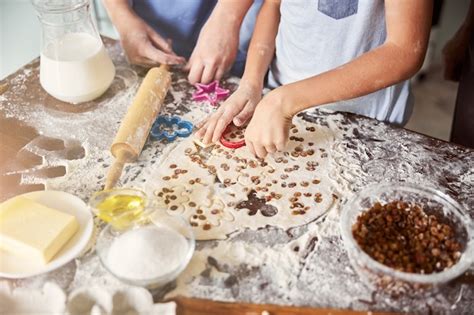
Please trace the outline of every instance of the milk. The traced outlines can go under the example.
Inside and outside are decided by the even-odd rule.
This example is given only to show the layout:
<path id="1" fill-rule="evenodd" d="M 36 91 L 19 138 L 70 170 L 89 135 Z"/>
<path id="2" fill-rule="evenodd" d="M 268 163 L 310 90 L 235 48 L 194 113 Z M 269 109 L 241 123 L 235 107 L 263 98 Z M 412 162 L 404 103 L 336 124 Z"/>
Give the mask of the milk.
<path id="1" fill-rule="evenodd" d="M 62 101 L 73 103 L 78 103 L 90 101 L 102 95 L 108 88 L 112 82 L 115 75 L 115 68 L 102 43 L 100 40 L 86 33 L 70 33 L 57 40 L 50 43 L 44 48 L 41 54 L 40 71 L 40 82 L 43 88 L 52 96 Z"/>

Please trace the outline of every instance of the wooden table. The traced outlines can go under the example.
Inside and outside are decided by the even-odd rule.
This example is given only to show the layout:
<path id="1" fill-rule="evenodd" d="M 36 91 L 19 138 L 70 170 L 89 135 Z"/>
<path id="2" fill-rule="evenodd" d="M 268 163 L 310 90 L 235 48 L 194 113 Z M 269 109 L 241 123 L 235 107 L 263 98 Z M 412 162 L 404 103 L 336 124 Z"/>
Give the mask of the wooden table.
<path id="1" fill-rule="evenodd" d="M 98 143 L 105 149 L 114 133 L 130 99 L 140 82 L 143 71 L 129 67 L 117 42 L 106 40 L 108 50 L 117 68 L 117 77 L 109 91 L 99 100 L 77 106 L 60 102 L 45 93 L 39 85 L 39 60 L 34 60 L 0 82 L 0 200 L 28 191 L 43 189 L 42 179 L 60 179 L 69 174 L 71 181 L 61 181 L 63 190 L 71 192 L 86 200 L 103 182 L 102 176 L 94 177 L 80 164 L 96 151 L 91 144 Z M 324 125 L 330 118 L 344 134 L 333 149 L 340 153 L 337 159 L 338 175 L 346 180 L 348 191 L 357 191 L 369 184 L 387 180 L 409 181 L 434 186 L 455 198 L 474 216 L 474 151 L 355 115 L 317 112 L 306 119 Z M 456 314 L 468 313 L 474 309 L 474 286 L 466 275 L 433 299 L 419 301 L 408 298 L 388 301 L 385 297 L 361 285 L 357 275 L 352 271 L 337 230 L 328 234 L 312 239 L 306 250 L 306 256 L 301 258 L 301 264 L 310 272 L 298 279 L 298 298 L 291 299 L 276 288 L 257 271 L 228 274 L 237 282 L 227 287 L 218 287 L 217 282 L 202 275 L 196 278 L 190 285 L 190 295 L 199 298 L 213 298 L 213 292 L 223 291 L 224 300 L 243 302 L 298 305 L 302 306 L 348 308 L 363 310 L 426 312 L 441 312 L 453 307 Z M 88 255 L 46 276 L 29 280 L 16 281 L 15 285 L 33 287 L 48 280 L 55 281 L 66 289 L 110 281 L 95 255 Z M 241 233 L 240 241 L 251 240 L 269 245 L 287 243 L 307 232 L 304 226 L 286 232 L 273 227 L 263 231 Z M 182 75 L 175 74 L 173 80 L 176 93 L 168 96 L 163 112 L 187 112 L 181 98 L 189 99 L 191 88 Z M 126 169 L 125 181 L 132 184 L 139 179 L 144 164 L 139 161 L 137 165 Z M 109 121 L 96 122 L 93 113 L 107 110 L 116 105 Z M 334 290 L 305 292 L 304 288 L 313 286 L 315 281 Z M 162 151 L 147 146 L 143 154 L 145 159 L 155 156 Z M 106 157 L 89 162 L 103 165 L 104 172 L 111 160 Z M 78 167 L 70 171 L 62 161 L 78 161 Z M 96 131 L 94 139 L 84 138 L 84 129 Z M 199 244 L 198 251 L 214 246 L 218 241 Z M 323 225 L 338 219 L 337 215 L 317 223 Z M 251 294 L 254 281 L 260 281 L 260 289 Z M 205 287 L 208 291 L 208 296 L 192 290 Z M 100 138 L 100 128 L 111 131 Z M 61 127 L 70 119 L 71 128 Z M 235 87 L 235 80 L 227 85 Z M 160 299 L 160 292 L 154 296 Z"/>

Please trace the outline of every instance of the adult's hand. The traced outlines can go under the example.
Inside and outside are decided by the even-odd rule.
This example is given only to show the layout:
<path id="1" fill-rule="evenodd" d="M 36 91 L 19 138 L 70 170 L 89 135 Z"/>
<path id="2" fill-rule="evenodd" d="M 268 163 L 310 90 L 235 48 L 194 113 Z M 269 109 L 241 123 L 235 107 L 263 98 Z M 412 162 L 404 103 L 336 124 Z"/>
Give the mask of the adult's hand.
<path id="1" fill-rule="evenodd" d="M 203 83 L 208 83 L 214 80 L 220 80 L 226 72 L 230 70 L 234 62 L 238 52 L 240 28 L 243 20 L 245 16 L 252 4 L 254 0 L 219 0 L 216 5 L 207 21 L 201 30 L 197 43 L 187 64 L 185 70 L 189 71 L 188 79 L 192 84 L 200 82 Z"/>
<path id="2" fill-rule="evenodd" d="M 130 63 L 148 66 L 153 66 L 157 64 L 181 64 L 185 62 L 185 59 L 176 55 L 173 51 L 171 46 L 171 42 L 164 39 L 151 27 L 146 22 L 136 15 L 130 7 L 127 0 L 103 0 L 104 4 L 111 19 L 120 34 L 121 43 Z"/>
<path id="3" fill-rule="evenodd" d="M 171 42 L 164 39 L 151 27 L 144 21 L 138 17 L 131 17 L 127 23 L 127 26 L 120 31 L 120 37 L 122 45 L 130 63 L 139 65 L 152 66 L 158 64 L 182 64 L 186 61 L 184 58 L 176 55 L 172 49 Z"/>
<path id="4" fill-rule="evenodd" d="M 188 79 L 191 84 L 199 83 L 208 83 L 214 80 L 220 80 L 228 70 L 229 71 L 236 58 L 238 49 L 240 24 L 230 23 L 225 20 L 225 16 L 221 15 L 211 15 L 201 31 L 196 45 L 188 62 L 185 68 L 186 71 L 189 71 Z"/>

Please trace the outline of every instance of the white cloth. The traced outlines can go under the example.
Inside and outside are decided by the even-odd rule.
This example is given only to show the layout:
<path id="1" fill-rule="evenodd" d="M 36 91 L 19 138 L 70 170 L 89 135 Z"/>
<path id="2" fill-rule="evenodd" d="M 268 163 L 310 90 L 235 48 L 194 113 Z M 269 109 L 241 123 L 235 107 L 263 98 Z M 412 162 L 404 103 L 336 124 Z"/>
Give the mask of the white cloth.
<path id="1" fill-rule="evenodd" d="M 279 28 L 276 40 L 276 55 L 271 66 L 268 81 L 268 85 L 273 88 L 314 76 L 342 65 L 384 43 L 386 36 L 384 0 L 282 0 L 280 9 L 281 17 Z M 410 89 L 409 80 L 355 99 L 327 104 L 325 108 L 341 111 L 351 112 L 374 118 L 379 120 L 402 125 L 406 123 L 411 113 L 413 106 L 413 97 Z"/>

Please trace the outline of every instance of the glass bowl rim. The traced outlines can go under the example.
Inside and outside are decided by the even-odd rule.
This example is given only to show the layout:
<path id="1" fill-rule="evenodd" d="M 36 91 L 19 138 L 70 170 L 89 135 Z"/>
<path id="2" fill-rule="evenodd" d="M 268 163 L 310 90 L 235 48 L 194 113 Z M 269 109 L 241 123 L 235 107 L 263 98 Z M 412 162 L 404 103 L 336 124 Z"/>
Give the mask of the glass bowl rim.
<path id="1" fill-rule="evenodd" d="M 143 214 L 140 216 L 145 217 L 151 213 L 155 211 L 155 209 L 151 209 L 153 205 L 148 196 L 143 190 L 136 188 L 113 188 L 106 190 L 98 191 L 92 194 L 87 203 L 87 205 L 92 213 L 99 218 L 99 212 L 96 207 L 91 204 L 94 199 L 102 194 L 118 192 L 115 195 L 122 193 L 126 195 L 137 196 L 141 197 L 144 202 L 144 206 Z M 124 216 L 128 213 L 124 213 L 116 217 Z M 112 222 L 106 222 L 101 219 L 105 223 L 109 224 Z M 102 199 L 102 201 L 104 200 L 106 199 Z"/>
<path id="2" fill-rule="evenodd" d="M 369 269 L 407 282 L 425 284 L 429 284 L 447 282 L 457 277 L 469 269 L 474 260 L 474 225 L 465 208 L 455 200 L 448 195 L 429 185 L 404 182 L 385 182 L 368 185 L 359 191 L 343 205 L 340 226 L 340 231 L 344 244 L 349 256 L 353 255 L 355 260 L 363 259 L 364 262 Z M 467 234 L 467 241 L 466 246 L 462 253 L 460 260 L 451 267 L 440 272 L 428 274 L 409 273 L 396 270 L 377 261 L 361 249 L 352 234 L 352 226 L 354 222 L 350 222 L 350 217 L 353 212 L 361 213 L 367 209 L 360 209 L 354 210 L 354 205 L 375 190 L 382 191 L 389 191 L 398 190 L 420 194 L 428 194 L 437 201 L 441 203 L 445 206 L 449 206 L 449 212 L 454 214 L 463 224 Z M 426 186 L 420 187 L 422 185 Z"/>
<path id="3" fill-rule="evenodd" d="M 189 264 L 194 254 L 196 243 L 195 236 L 191 226 L 187 220 L 179 216 L 168 216 L 172 219 L 180 221 L 183 223 L 189 234 L 187 236 L 182 233 L 176 232 L 186 238 L 189 248 L 183 261 L 176 269 L 166 274 L 157 277 L 144 279 L 133 279 L 121 276 L 111 270 L 108 266 L 105 260 L 106 258 L 102 250 L 97 251 L 101 265 L 112 275 L 116 278 L 126 283 L 139 286 L 146 287 L 156 285 L 158 284 L 163 285 L 175 280 L 184 270 Z M 140 228 L 151 226 L 157 227 L 156 223 L 149 221 L 148 223 L 141 225 L 134 225 L 124 231 L 129 231 Z M 99 242 L 102 235 L 107 231 L 114 228 L 111 224 L 107 224 L 98 235 L 97 243 Z M 177 229 L 171 228 L 175 231 Z M 173 275 L 173 277 L 169 276 Z"/>
<path id="4" fill-rule="evenodd" d="M 30 0 L 33 6 L 39 13 L 44 14 L 60 14 L 75 11 L 83 7 L 90 5 L 90 0 L 77 0 L 74 2 L 68 4 L 64 3 L 51 3 L 47 1 L 43 0 Z"/>

